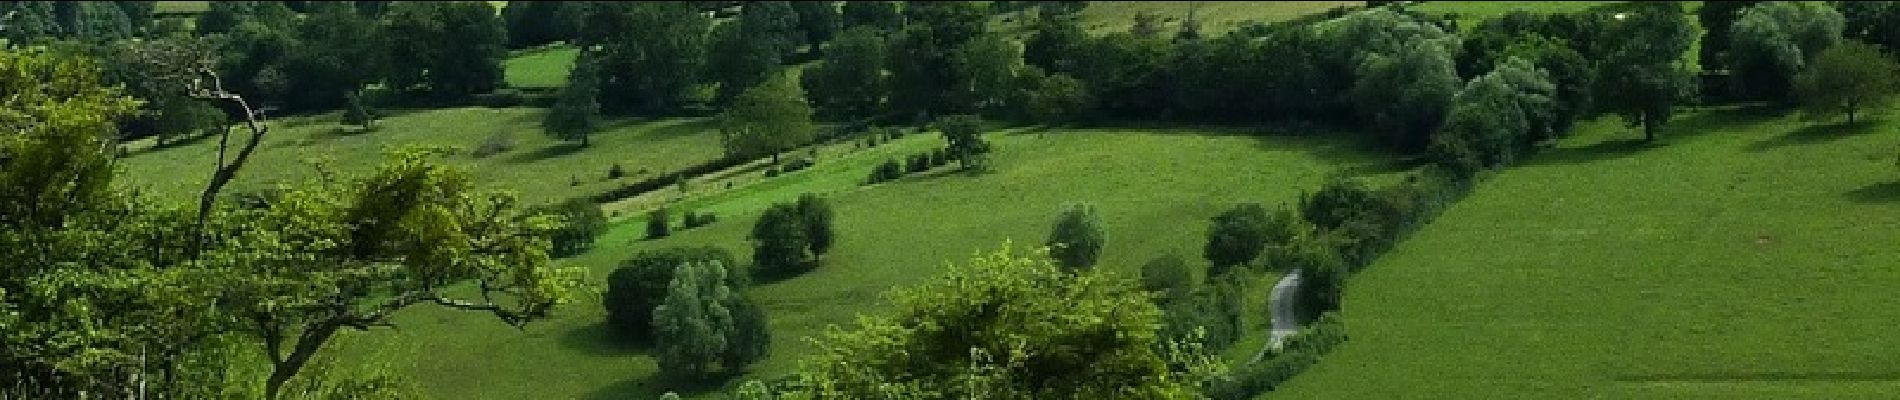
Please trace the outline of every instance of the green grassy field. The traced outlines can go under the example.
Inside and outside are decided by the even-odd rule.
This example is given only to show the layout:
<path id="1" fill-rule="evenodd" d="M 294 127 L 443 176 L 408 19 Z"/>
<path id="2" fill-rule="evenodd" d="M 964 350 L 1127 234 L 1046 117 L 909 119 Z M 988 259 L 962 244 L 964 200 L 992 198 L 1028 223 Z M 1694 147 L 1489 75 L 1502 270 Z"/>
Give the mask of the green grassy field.
<path id="1" fill-rule="evenodd" d="M 1892 333 L 1900 308 L 1893 307 L 1893 287 L 1900 287 L 1900 254 L 1891 249 L 1900 239 L 1900 174 L 1893 162 L 1900 145 L 1900 115 L 1855 128 L 1813 126 L 1774 110 L 1743 108 L 1684 113 L 1654 146 L 1629 142 L 1640 134 L 1616 124 L 1595 123 L 1558 147 L 1490 180 L 1351 282 L 1343 308 L 1351 340 L 1277 394 L 1289 398 L 1887 398 L 1900 389 L 1900 335 Z"/>
<path id="2" fill-rule="evenodd" d="M 1315 187 L 1329 174 L 1344 171 L 1362 175 L 1393 176 L 1395 170 L 1372 154 L 1330 138 L 1281 136 L 1261 137 L 1182 129 L 1165 131 L 1092 130 L 1047 132 L 1019 131 L 992 134 L 994 172 L 977 176 L 938 172 L 867 187 L 858 184 L 882 155 L 925 149 L 942 143 L 938 135 L 912 135 L 854 157 L 821 161 L 816 167 L 690 203 L 719 213 L 720 222 L 655 241 L 638 240 L 643 228 L 638 220 L 623 221 L 600 239 L 595 250 L 563 262 L 587 270 L 597 282 L 620 260 L 638 250 L 677 245 L 713 245 L 727 248 L 744 260 L 750 253 L 744 238 L 761 207 L 806 192 L 824 193 L 835 203 L 839 239 L 823 267 L 802 276 L 753 287 L 749 294 L 766 309 L 773 334 L 772 356 L 754 366 L 748 378 L 774 377 L 789 371 L 812 350 L 804 340 L 829 326 L 850 324 L 857 315 L 888 310 L 881 294 L 894 287 L 915 284 L 935 276 L 947 262 L 963 262 L 977 251 L 993 249 L 1010 239 L 1022 246 L 1039 245 L 1062 202 L 1091 201 L 1101 208 L 1110 238 L 1099 268 L 1132 277 L 1142 263 L 1169 250 L 1197 260 L 1208 218 L 1235 202 L 1284 203 Z M 686 389 L 655 376 L 656 364 L 646 350 L 614 341 L 596 299 L 584 299 L 519 332 L 478 315 L 427 307 L 409 309 L 397 317 L 399 329 L 347 336 L 337 348 L 351 356 L 399 361 L 398 370 L 416 377 L 430 395 L 440 398 L 651 398 L 664 391 Z M 1235 358 L 1252 354 L 1265 339 L 1265 295 L 1275 275 L 1255 275 L 1246 329 L 1252 335 L 1228 353 Z"/>
<path id="3" fill-rule="evenodd" d="M 357 134 L 341 134 L 335 113 L 277 120 L 258 151 L 228 191 L 252 190 L 272 187 L 279 182 L 298 183 L 315 176 L 315 169 L 302 161 L 326 159 L 340 172 L 367 171 L 386 159 L 385 151 L 412 145 L 460 147 L 463 151 L 447 158 L 451 163 L 464 166 L 483 187 L 512 190 L 529 202 L 552 202 L 600 191 L 717 158 L 722 154 L 721 142 L 708 119 L 624 120 L 609 122 L 606 129 L 594 135 L 591 146 L 580 150 L 544 134 L 539 124 L 546 109 L 465 107 L 396 113 L 378 122 L 374 131 Z M 193 199 L 207 182 L 217 154 L 216 137 L 180 146 L 137 152 L 122 164 L 127 175 L 121 181 L 169 199 Z M 490 137 L 499 134 L 512 136 L 517 144 L 513 150 L 478 158 L 470 152 Z M 630 174 L 616 181 L 607 181 L 607 171 L 617 162 Z M 578 177 L 580 185 L 570 185 Z"/>
<path id="4" fill-rule="evenodd" d="M 520 51 L 504 62 L 504 81 L 511 87 L 534 88 L 548 88 L 565 86 L 568 75 L 579 53 L 577 48 L 570 46 L 560 46 L 551 48 Z"/>
<path id="5" fill-rule="evenodd" d="M 1222 33 L 1237 27 L 1239 23 L 1250 20 L 1269 22 L 1284 20 L 1308 14 L 1323 12 L 1339 6 L 1362 6 L 1362 1 L 1136 1 L 1091 1 L 1081 13 L 1083 27 L 1097 34 L 1119 31 L 1126 31 L 1133 26 L 1137 13 L 1150 12 L 1159 14 L 1162 18 L 1165 31 L 1170 32 L 1179 28 L 1179 24 L 1193 9 L 1206 33 Z"/>

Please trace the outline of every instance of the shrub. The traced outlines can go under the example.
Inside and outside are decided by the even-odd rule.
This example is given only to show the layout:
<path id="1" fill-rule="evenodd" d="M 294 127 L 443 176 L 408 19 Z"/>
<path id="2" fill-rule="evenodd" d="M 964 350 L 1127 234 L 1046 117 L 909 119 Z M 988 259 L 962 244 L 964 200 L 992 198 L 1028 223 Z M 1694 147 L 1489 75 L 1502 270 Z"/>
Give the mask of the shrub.
<path id="1" fill-rule="evenodd" d="M 688 229 L 695 228 L 711 224 L 716 220 L 714 214 L 707 212 L 702 212 L 688 211 L 683 216 L 682 229 Z"/>
<path id="2" fill-rule="evenodd" d="M 659 306 L 667 292 L 667 286 L 679 266 L 694 262 L 717 262 L 723 265 L 736 265 L 732 255 L 723 249 L 715 247 L 674 247 L 640 252 L 622 262 L 608 275 L 602 299 L 609 323 L 627 337 L 641 340 L 650 339 L 652 313 L 655 307 Z M 744 274 L 730 274 L 727 278 L 734 287 L 742 287 L 748 284 Z"/>
<path id="3" fill-rule="evenodd" d="M 651 211 L 648 216 L 646 232 L 648 239 L 653 239 L 664 238 L 670 234 L 669 218 L 668 213 L 666 208 L 662 207 Z"/>
<path id="4" fill-rule="evenodd" d="M 1236 206 L 1214 217 L 1210 226 L 1204 251 L 1204 257 L 1212 263 L 1209 273 L 1209 278 L 1219 275 L 1232 267 L 1252 262 L 1261 253 L 1267 239 L 1267 231 L 1270 218 L 1264 208 L 1257 204 L 1245 204 Z"/>
<path id="5" fill-rule="evenodd" d="M 827 200 L 814 194 L 807 193 L 800 196 L 795 204 L 796 210 L 805 228 L 806 236 L 809 241 L 811 254 L 815 257 L 821 257 L 828 252 L 833 243 L 834 234 L 833 225 L 834 212 Z"/>
<path id="6" fill-rule="evenodd" d="M 950 160 L 949 154 L 947 148 L 937 148 L 930 153 L 930 163 L 932 167 L 936 167 L 946 165 Z"/>
<path id="7" fill-rule="evenodd" d="M 780 173 L 779 167 L 775 165 L 767 168 L 764 172 L 764 177 L 769 178 L 777 177 Z"/>
<path id="8" fill-rule="evenodd" d="M 779 278 L 795 275 L 809 270 L 810 266 L 807 261 L 811 259 L 811 239 L 803 218 L 800 214 L 795 204 L 779 203 L 770 207 L 760 216 L 748 238 L 753 244 L 754 273 L 762 277 Z"/>
<path id="9" fill-rule="evenodd" d="M 1143 266 L 1141 272 L 1141 283 L 1144 290 L 1156 294 L 1157 300 L 1164 303 L 1170 300 L 1178 299 L 1194 288 L 1196 283 L 1193 278 L 1193 274 L 1186 260 L 1178 254 L 1172 253 L 1167 253 L 1150 261 Z"/>
<path id="10" fill-rule="evenodd" d="M 1072 271 L 1090 268 L 1097 262 L 1106 240 L 1106 234 L 1100 216 L 1092 204 L 1075 203 L 1065 205 L 1056 222 L 1046 243 L 1050 250 L 1050 254 L 1065 270 Z"/>
<path id="11" fill-rule="evenodd" d="M 473 150 L 472 155 L 477 158 L 482 158 L 501 153 L 513 150 L 517 144 L 512 134 L 506 131 L 502 131 L 489 136 L 485 139 Z"/>
<path id="12" fill-rule="evenodd" d="M 1201 343 L 1208 350 L 1217 351 L 1230 345 L 1239 337 L 1240 331 L 1239 315 L 1241 311 L 1238 299 L 1243 298 L 1238 280 L 1220 279 L 1213 284 L 1193 289 L 1185 296 L 1161 304 L 1164 314 L 1162 338 L 1174 341 L 1192 340 L 1199 330 Z"/>
<path id="13" fill-rule="evenodd" d="M 902 167 L 894 160 L 888 160 L 873 171 L 867 183 L 879 183 L 897 179 L 903 175 Z"/>
<path id="14" fill-rule="evenodd" d="M 611 166 L 607 174 L 607 178 L 611 180 L 615 179 L 619 179 L 626 176 L 626 173 L 624 169 L 621 164 L 616 163 Z"/>
<path id="15" fill-rule="evenodd" d="M 1228 400 L 1251 399 L 1264 392 L 1271 391 L 1286 381 L 1319 361 L 1321 356 L 1348 339 L 1343 324 L 1335 314 L 1328 313 L 1321 316 L 1300 332 L 1288 338 L 1281 349 L 1269 353 L 1261 359 L 1243 365 L 1232 371 L 1226 379 L 1217 380 L 1206 388 L 1206 395 L 1213 399 Z"/>
<path id="16" fill-rule="evenodd" d="M 584 199 L 572 199 L 559 204 L 540 208 L 536 213 L 546 215 L 553 215 L 561 217 L 563 221 L 560 227 L 550 235 L 551 246 L 550 253 L 556 257 L 566 257 L 579 254 L 589 249 L 597 236 L 606 231 L 607 221 L 599 205 Z"/>
<path id="17" fill-rule="evenodd" d="M 908 173 L 917 173 L 925 171 L 929 169 L 927 154 L 918 154 L 907 157 L 904 170 Z"/>

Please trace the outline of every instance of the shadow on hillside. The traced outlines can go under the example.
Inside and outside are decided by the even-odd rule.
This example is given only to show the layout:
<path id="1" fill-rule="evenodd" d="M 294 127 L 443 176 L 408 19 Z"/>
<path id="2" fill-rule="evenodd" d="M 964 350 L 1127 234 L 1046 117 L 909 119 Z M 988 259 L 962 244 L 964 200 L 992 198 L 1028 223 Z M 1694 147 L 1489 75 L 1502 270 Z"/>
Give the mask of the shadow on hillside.
<path id="1" fill-rule="evenodd" d="M 615 400 L 639 398 L 643 394 L 655 397 L 660 393 L 675 392 L 685 399 L 720 391 L 731 377 L 717 377 L 699 380 L 688 380 L 671 377 L 663 372 L 644 377 L 624 380 L 608 386 L 600 388 L 577 398 L 588 400 Z"/>
<path id="2" fill-rule="evenodd" d="M 1845 193 L 1845 197 L 1860 203 L 1887 203 L 1900 202 L 1900 182 L 1884 182 L 1870 185 Z"/>
<path id="3" fill-rule="evenodd" d="M 568 331 L 559 335 L 558 343 L 566 348 L 597 356 L 627 356 L 645 354 L 647 344 L 637 340 L 625 337 L 606 322 L 604 321 Z"/>
<path id="4" fill-rule="evenodd" d="M 531 152 L 519 153 L 509 158 L 508 162 L 522 164 L 536 162 L 572 154 L 579 152 L 586 148 L 576 143 L 558 143 Z"/>
<path id="5" fill-rule="evenodd" d="M 1528 165 L 1569 164 L 1584 164 L 1621 158 L 1636 154 L 1641 151 L 1659 145 L 1658 142 L 1648 142 L 1636 137 L 1636 139 L 1619 139 L 1607 140 L 1589 145 L 1577 147 L 1563 147 L 1546 149 L 1522 164 Z"/>
<path id="6" fill-rule="evenodd" d="M 1863 120 L 1852 124 L 1833 124 L 1809 125 L 1777 137 L 1756 142 L 1747 148 L 1752 152 L 1759 152 L 1787 146 L 1822 143 L 1871 131 L 1874 125 L 1868 121 Z"/>

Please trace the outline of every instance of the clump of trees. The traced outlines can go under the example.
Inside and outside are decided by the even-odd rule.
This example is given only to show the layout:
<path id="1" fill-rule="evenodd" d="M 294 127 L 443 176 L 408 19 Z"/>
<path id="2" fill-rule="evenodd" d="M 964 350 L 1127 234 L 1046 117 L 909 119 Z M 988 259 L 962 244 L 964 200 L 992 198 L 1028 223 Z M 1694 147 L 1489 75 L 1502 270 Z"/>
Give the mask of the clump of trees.
<path id="1" fill-rule="evenodd" d="M 1603 111 L 1622 116 L 1634 126 L 1641 126 L 1645 141 L 1653 141 L 1658 130 L 1670 120 L 1676 107 L 1693 96 L 1696 90 L 1696 80 L 1682 60 L 1694 39 L 1694 28 L 1690 26 L 1681 4 L 1670 2 L 1642 2 L 1628 4 L 1617 10 L 1620 17 L 1606 23 L 1602 37 L 1609 43 L 1601 44 L 1606 48 L 1599 65 L 1597 103 Z"/>
<path id="2" fill-rule="evenodd" d="M 535 213 L 560 217 L 558 228 L 550 232 L 551 254 L 556 257 L 567 257 L 580 254 L 591 248 L 596 238 L 607 229 L 607 220 L 599 205 L 585 199 L 576 198 L 554 205 L 535 209 Z"/>
<path id="3" fill-rule="evenodd" d="M 1740 11 L 1728 31 L 1727 64 L 1732 70 L 1735 92 L 1745 98 L 1789 100 L 1795 75 L 1812 63 L 1829 47 L 1840 41 L 1845 22 L 1841 14 L 1833 7 L 1823 3 L 1787 1 L 1766 1 L 1750 6 Z"/>
<path id="4" fill-rule="evenodd" d="M 623 336 L 639 341 L 653 340 L 653 310 L 665 302 L 670 284 L 681 267 L 690 264 L 736 265 L 733 256 L 723 249 L 715 247 L 670 247 L 656 250 L 642 251 L 621 262 L 607 277 L 602 299 L 608 322 Z M 745 274 L 728 272 L 725 277 L 729 286 L 743 288 L 749 284 Z"/>
<path id="5" fill-rule="evenodd" d="M 767 278 L 781 278 L 803 273 L 815 267 L 834 242 L 832 226 L 833 213 L 829 204 L 824 198 L 811 194 L 804 194 L 795 202 L 774 204 L 761 215 L 748 238 L 754 245 L 753 260 L 755 264 L 754 273 Z"/>
<path id="6" fill-rule="evenodd" d="M 1072 271 L 1092 268 L 1098 260 L 1107 239 L 1102 220 L 1094 205 L 1086 203 L 1074 203 L 1064 205 L 1046 243 L 1051 255 L 1065 270 Z"/>
<path id="7" fill-rule="evenodd" d="M 744 295 L 742 286 L 732 284 L 731 273 L 718 261 L 687 262 L 674 269 L 662 303 L 651 311 L 653 336 L 660 366 L 667 373 L 694 378 L 705 377 L 717 372 L 736 374 L 747 364 L 765 356 L 770 340 L 763 312 Z"/>

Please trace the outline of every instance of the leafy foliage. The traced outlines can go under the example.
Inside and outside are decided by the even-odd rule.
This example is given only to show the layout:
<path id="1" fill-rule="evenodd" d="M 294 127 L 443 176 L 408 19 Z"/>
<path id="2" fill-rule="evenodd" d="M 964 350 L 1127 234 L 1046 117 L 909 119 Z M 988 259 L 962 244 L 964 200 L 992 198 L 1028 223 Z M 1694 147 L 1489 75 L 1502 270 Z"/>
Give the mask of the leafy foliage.
<path id="1" fill-rule="evenodd" d="M 1603 58 L 1599 63 L 1597 102 L 1604 111 L 1622 116 L 1632 124 L 1643 128 L 1645 140 L 1654 140 L 1656 131 L 1667 123 L 1675 107 L 1695 93 L 1696 82 L 1682 59 L 1694 39 L 1694 28 L 1690 26 L 1680 4 L 1659 2 L 1629 3 L 1620 13 L 1625 18 L 1608 23 L 1601 37 L 1606 40 Z"/>
<path id="2" fill-rule="evenodd" d="M 834 117 L 855 118 L 871 117 L 881 110 L 885 94 L 888 89 L 885 73 L 886 51 L 880 32 L 871 28 L 858 27 L 846 31 L 830 44 L 820 62 L 806 69 L 801 76 L 803 86 L 814 106 L 823 114 Z"/>
<path id="3" fill-rule="evenodd" d="M 1733 69 L 1736 92 L 1752 98 L 1785 99 L 1789 97 L 1794 75 L 1803 70 L 1825 50 L 1840 40 L 1845 19 L 1834 8 L 1821 3 L 1807 2 L 1769 1 L 1759 3 L 1742 10 L 1729 30 L 1728 65 Z"/>
<path id="4" fill-rule="evenodd" d="M 669 284 L 681 266 L 693 263 L 717 263 L 721 265 L 735 265 L 733 255 L 718 247 L 671 247 L 656 250 L 642 251 L 623 261 L 608 275 L 602 299 L 608 320 L 621 334 L 640 339 L 651 339 L 653 310 L 664 302 Z M 727 273 L 728 285 L 737 288 L 744 287 L 749 283 L 744 274 Z"/>
<path id="5" fill-rule="evenodd" d="M 1046 244 L 1052 257 L 1067 271 L 1074 271 L 1092 268 L 1099 259 L 1107 238 L 1101 218 L 1093 204 L 1083 203 L 1074 203 L 1064 205 L 1052 230 Z"/>
<path id="6" fill-rule="evenodd" d="M 813 112 L 797 84 L 788 74 L 777 73 L 759 86 L 747 90 L 730 108 L 720 115 L 720 130 L 729 157 L 749 158 L 767 154 L 774 155 L 812 140 L 816 131 L 811 119 Z"/>
<path id="7" fill-rule="evenodd" d="M 1855 122 L 1857 112 L 1864 109 L 1876 110 L 1890 102 L 1900 88 L 1900 64 L 1871 45 L 1849 39 L 1826 50 L 1803 72 L 1795 77 L 1795 93 L 1810 116 L 1846 115 L 1848 124 Z"/>
<path id="8" fill-rule="evenodd" d="M 1207 242 L 1203 252 L 1204 257 L 1212 263 L 1213 267 L 1209 271 L 1210 278 L 1219 275 L 1232 267 L 1246 265 L 1256 259 L 1261 253 L 1268 238 L 1268 226 L 1270 218 L 1264 207 L 1257 204 L 1243 204 L 1223 212 L 1212 219 L 1212 224 L 1209 229 Z"/>
<path id="9" fill-rule="evenodd" d="M 552 136 L 567 140 L 578 140 L 583 148 L 589 144 L 588 137 L 600 128 L 599 82 L 601 74 L 597 60 L 587 51 L 578 59 L 568 77 L 568 84 L 560 89 L 559 97 L 544 119 L 542 124 L 545 131 Z"/>
<path id="10" fill-rule="evenodd" d="M 833 331 L 817 341 L 819 353 L 805 363 L 789 395 L 828 398 L 986 398 L 1009 399 L 1052 398 L 1192 398 L 1198 396 L 1200 384 L 1219 371 L 1216 364 L 1189 345 L 1169 345 L 1159 336 L 1160 312 L 1129 282 L 1103 275 L 1065 273 L 1046 258 L 1015 255 L 1005 248 L 976 258 L 941 279 L 894 293 L 897 311 L 892 317 L 863 318 L 855 329 Z"/>
<path id="11" fill-rule="evenodd" d="M 602 106 L 612 111 L 656 114 L 677 111 L 688 99 L 688 89 L 698 81 L 705 63 L 707 31 L 711 23 L 694 5 L 682 2 L 600 2 L 589 5 L 577 43 L 584 47 L 601 46 Z"/>
<path id="12" fill-rule="evenodd" d="M 718 368 L 730 373 L 739 371 L 744 365 L 764 356 L 769 342 L 762 312 L 745 297 L 740 287 L 731 286 L 726 268 L 717 261 L 687 262 L 674 271 L 663 303 L 652 311 L 652 327 L 660 364 L 665 371 L 690 377 L 704 377 Z"/>

